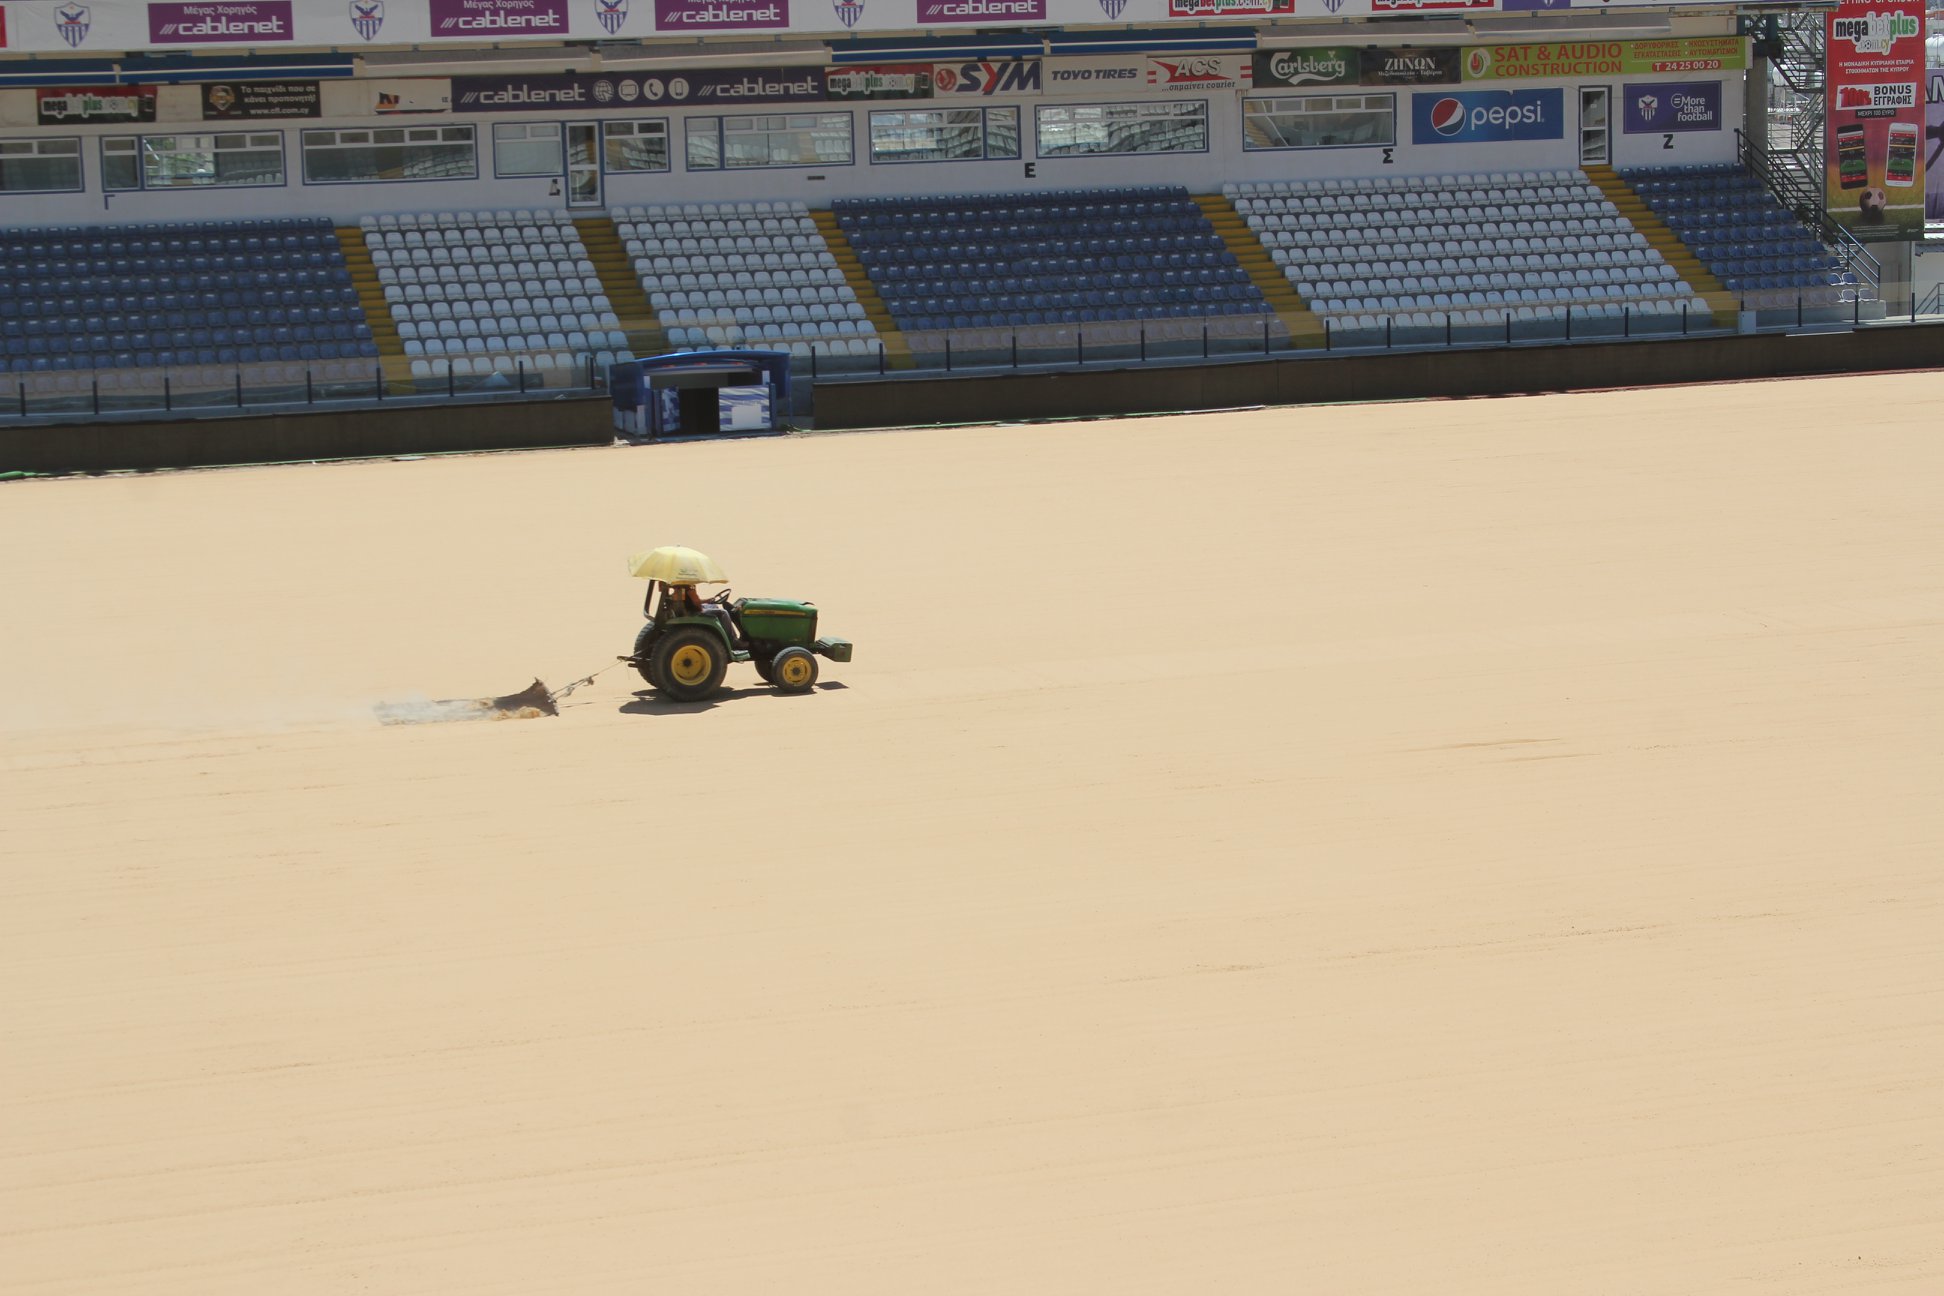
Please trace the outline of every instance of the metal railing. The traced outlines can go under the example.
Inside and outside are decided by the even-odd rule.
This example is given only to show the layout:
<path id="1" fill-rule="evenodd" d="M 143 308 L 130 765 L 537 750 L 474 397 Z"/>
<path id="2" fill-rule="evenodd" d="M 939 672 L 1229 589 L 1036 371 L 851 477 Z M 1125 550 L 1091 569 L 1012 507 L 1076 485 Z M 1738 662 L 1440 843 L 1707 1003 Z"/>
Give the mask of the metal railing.
<path id="1" fill-rule="evenodd" d="M 1882 293 L 1882 264 L 1852 235 L 1828 215 L 1824 195 L 1792 172 L 1773 165 L 1770 158 L 1737 127 L 1736 133 L 1737 159 L 1742 167 L 1762 181 L 1780 203 L 1814 232 L 1822 243 L 1828 246 L 1851 275 L 1875 297 Z"/>

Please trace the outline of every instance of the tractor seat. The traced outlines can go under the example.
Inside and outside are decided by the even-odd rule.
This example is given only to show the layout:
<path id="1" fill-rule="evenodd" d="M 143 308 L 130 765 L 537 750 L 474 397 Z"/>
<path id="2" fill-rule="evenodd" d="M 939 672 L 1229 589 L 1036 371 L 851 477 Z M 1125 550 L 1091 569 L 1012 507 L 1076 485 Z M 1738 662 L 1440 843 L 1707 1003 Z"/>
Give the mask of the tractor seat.
<path id="1" fill-rule="evenodd" d="M 740 642 L 736 622 L 728 607 L 718 603 L 708 603 L 703 606 L 703 614 L 719 621 L 732 651 L 747 646 Z"/>

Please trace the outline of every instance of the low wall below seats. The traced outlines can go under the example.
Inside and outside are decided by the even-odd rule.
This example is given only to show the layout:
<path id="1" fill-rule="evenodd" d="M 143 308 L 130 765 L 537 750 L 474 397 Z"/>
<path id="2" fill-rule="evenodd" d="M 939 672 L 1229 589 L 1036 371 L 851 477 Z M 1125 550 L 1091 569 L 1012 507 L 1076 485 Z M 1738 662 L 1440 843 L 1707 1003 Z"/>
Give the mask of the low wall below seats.
<path id="1" fill-rule="evenodd" d="M 1384 399 L 1483 396 L 1944 367 L 1944 324 L 1876 328 L 1827 334 L 1771 334 L 1645 342 L 1427 351 L 1188 365 L 1107 365 L 1080 371 L 941 376 L 934 380 L 893 379 L 823 382 L 816 391 L 816 426 L 821 430 L 1157 413 L 1254 405 L 1290 405 Z"/>
<path id="2" fill-rule="evenodd" d="M 0 427 L 0 471 L 51 473 L 165 469 L 415 454 L 605 445 L 613 442 L 610 400 L 604 395 L 529 400 L 419 403 L 259 415 L 32 425 Z"/>

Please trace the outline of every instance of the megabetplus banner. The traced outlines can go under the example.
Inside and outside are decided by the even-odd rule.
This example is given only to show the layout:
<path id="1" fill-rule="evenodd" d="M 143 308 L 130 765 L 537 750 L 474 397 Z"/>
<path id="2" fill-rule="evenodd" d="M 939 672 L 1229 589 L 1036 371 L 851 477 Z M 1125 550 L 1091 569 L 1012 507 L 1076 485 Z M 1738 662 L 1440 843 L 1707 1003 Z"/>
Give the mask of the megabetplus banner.
<path id="1" fill-rule="evenodd" d="M 1412 140 L 1415 145 L 1549 140 L 1564 138 L 1564 91 L 1556 88 L 1511 91 L 1472 91 L 1416 93 L 1412 95 Z"/>
<path id="2" fill-rule="evenodd" d="M 1644 134 L 1717 131 L 1722 129 L 1722 86 L 1720 82 L 1676 83 L 1629 83 L 1622 87 L 1623 133 Z"/>
<path id="3" fill-rule="evenodd" d="M 1926 173 L 1926 219 L 1930 221 L 1944 221 L 1944 109 L 1944 68 L 1932 68 L 1928 74 L 1926 146 L 1928 151 L 1925 161 Z"/>
<path id="4" fill-rule="evenodd" d="M 1921 239 L 1925 205 L 1925 140 L 1923 6 L 1920 0 L 1847 0 L 1826 18 L 1826 106 L 1827 128 L 1826 199 L 1829 215 L 1859 239 Z"/>
<path id="5" fill-rule="evenodd" d="M 120 86 L 116 87 L 74 87 L 36 90 L 37 122 L 44 126 L 60 125 L 78 122 L 97 123 L 151 123 L 156 121 L 157 91 L 153 86 Z"/>

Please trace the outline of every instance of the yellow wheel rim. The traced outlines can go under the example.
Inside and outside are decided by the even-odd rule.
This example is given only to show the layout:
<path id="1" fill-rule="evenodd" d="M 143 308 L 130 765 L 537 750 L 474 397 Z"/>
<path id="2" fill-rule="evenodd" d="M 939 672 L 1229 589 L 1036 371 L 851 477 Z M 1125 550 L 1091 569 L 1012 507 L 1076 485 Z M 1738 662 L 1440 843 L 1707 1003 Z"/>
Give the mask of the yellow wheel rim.
<path id="1" fill-rule="evenodd" d="M 792 687 L 800 687 L 810 682 L 813 663 L 807 659 L 799 656 L 792 656 L 781 665 L 777 672 L 780 682 Z"/>
<path id="2" fill-rule="evenodd" d="M 706 648 L 696 645 L 686 645 L 677 649 L 671 656 L 667 667 L 669 676 L 680 685 L 689 686 L 700 684 L 708 678 L 713 665 L 713 658 Z"/>

